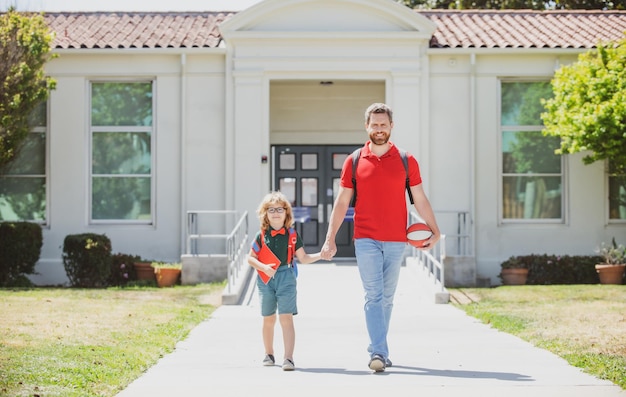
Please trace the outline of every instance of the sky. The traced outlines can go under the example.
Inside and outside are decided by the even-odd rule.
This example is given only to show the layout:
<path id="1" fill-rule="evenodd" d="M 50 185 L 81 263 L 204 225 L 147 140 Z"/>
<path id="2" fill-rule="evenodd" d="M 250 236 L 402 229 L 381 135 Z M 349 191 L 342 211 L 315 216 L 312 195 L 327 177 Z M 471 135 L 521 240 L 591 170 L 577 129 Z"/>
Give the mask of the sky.
<path id="1" fill-rule="evenodd" d="M 50 12 L 57 11 L 239 11 L 247 8 L 261 1 L 262 0 L 0 0 L 0 11 L 6 11 L 9 7 L 13 6 L 19 11 L 46 11 Z"/>

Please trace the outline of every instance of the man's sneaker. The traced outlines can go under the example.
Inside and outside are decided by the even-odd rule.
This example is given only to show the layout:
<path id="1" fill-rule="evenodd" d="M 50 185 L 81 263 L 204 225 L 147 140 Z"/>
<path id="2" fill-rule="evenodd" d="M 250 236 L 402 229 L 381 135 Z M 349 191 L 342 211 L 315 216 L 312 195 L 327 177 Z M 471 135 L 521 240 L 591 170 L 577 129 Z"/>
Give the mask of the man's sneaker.
<path id="1" fill-rule="evenodd" d="M 264 366 L 272 366 L 275 364 L 275 360 L 273 355 L 269 354 L 267 354 L 263 360 L 262 362 Z"/>
<path id="2" fill-rule="evenodd" d="M 283 363 L 282 368 L 285 371 L 292 371 L 295 369 L 295 365 L 292 359 L 285 359 Z"/>
<path id="3" fill-rule="evenodd" d="M 385 361 L 385 367 L 387 368 L 392 367 L 392 362 L 388 357 Z"/>
<path id="4" fill-rule="evenodd" d="M 384 371 L 386 366 L 385 361 L 385 360 L 382 356 L 378 354 L 374 354 L 371 358 L 370 362 L 369 363 L 369 368 L 374 371 L 377 372 L 382 372 Z"/>

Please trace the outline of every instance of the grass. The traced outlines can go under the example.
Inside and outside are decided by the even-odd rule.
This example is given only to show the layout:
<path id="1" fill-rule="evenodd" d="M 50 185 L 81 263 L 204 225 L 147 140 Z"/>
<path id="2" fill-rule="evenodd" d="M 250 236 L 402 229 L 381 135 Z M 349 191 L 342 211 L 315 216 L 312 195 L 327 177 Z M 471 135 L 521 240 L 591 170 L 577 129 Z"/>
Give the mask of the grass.
<path id="1" fill-rule="evenodd" d="M 160 358 L 174 349 L 176 343 L 186 337 L 191 329 L 207 318 L 219 304 L 224 283 L 190 286 L 177 286 L 173 288 L 136 287 L 100 289 L 41 288 L 14 290 L 0 289 L 0 396 L 114 396 L 156 362 Z"/>
<path id="2" fill-rule="evenodd" d="M 470 298 L 471 302 L 460 299 L 455 303 L 468 314 L 500 330 L 517 336 L 541 348 L 548 350 L 565 359 L 571 364 L 599 378 L 609 380 L 626 390 L 626 286 L 614 285 L 554 285 L 550 286 L 505 286 L 487 289 L 451 289 L 452 297 Z"/>

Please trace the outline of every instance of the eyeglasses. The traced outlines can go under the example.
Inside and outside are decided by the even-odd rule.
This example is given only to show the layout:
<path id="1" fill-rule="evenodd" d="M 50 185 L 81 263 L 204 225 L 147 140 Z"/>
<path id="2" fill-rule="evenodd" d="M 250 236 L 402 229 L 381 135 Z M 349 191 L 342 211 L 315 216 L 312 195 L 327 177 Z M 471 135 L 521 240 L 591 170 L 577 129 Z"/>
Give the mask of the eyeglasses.
<path id="1" fill-rule="evenodd" d="M 285 208 L 281 207 L 278 207 L 276 208 L 271 207 L 266 210 L 270 213 L 281 213 L 285 212 Z"/>

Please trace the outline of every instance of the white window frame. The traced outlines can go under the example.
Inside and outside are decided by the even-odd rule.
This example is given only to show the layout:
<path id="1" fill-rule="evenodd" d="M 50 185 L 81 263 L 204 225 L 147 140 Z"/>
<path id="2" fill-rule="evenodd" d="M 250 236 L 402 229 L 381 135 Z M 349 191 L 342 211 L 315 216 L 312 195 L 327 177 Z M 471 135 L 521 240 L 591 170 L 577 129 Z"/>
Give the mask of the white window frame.
<path id="1" fill-rule="evenodd" d="M 610 216 L 610 203 L 609 199 L 610 187 L 610 175 L 609 160 L 604 160 L 604 169 L 605 195 L 606 199 L 605 201 L 606 211 L 605 209 L 606 222 L 607 224 L 618 225 L 622 225 L 626 224 L 626 219 L 612 218 Z"/>
<path id="2" fill-rule="evenodd" d="M 94 78 L 89 80 L 87 85 L 88 121 L 88 130 L 89 134 L 88 139 L 87 190 L 88 197 L 87 198 L 87 217 L 89 225 L 145 225 L 152 226 L 156 224 L 156 158 L 156 78 L 102 79 L 98 79 Z M 150 132 L 151 163 L 150 172 L 150 219 L 132 219 L 128 220 L 122 219 L 93 219 L 93 191 L 92 187 L 93 181 L 93 140 L 94 132 L 116 132 L 116 130 L 120 132 Z M 147 83 L 151 83 L 152 89 L 152 125 L 148 127 L 142 127 L 134 126 L 130 127 L 102 126 L 93 126 L 91 115 L 92 113 L 92 85 L 95 83 Z M 115 174 L 116 177 L 128 176 L 125 174 Z M 130 176 L 136 176 L 135 173 Z"/>
<path id="3" fill-rule="evenodd" d="M 544 127 L 535 125 L 523 126 L 518 125 L 510 126 L 503 126 L 502 121 L 502 85 L 506 83 L 536 83 L 549 81 L 549 78 L 541 78 L 502 78 L 498 79 L 498 91 L 497 132 L 498 130 L 497 143 L 498 154 L 497 156 L 498 188 L 498 216 L 499 224 L 504 225 L 517 225 L 532 224 L 559 225 L 568 223 L 568 214 L 567 203 L 568 203 L 567 194 L 568 190 L 567 155 L 561 155 L 561 174 L 539 174 L 547 176 L 561 176 L 561 217 L 553 219 L 535 218 L 504 218 L 504 180 L 503 159 L 504 159 L 502 147 L 503 143 L 503 133 L 507 131 L 536 131 L 540 134 Z M 505 175 L 516 176 L 520 174 L 507 174 Z"/>
<path id="4" fill-rule="evenodd" d="M 44 199 L 45 203 L 44 220 L 27 219 L 23 220 L 41 225 L 43 227 L 49 227 L 50 213 L 50 158 L 50 132 L 49 134 L 50 126 L 50 97 L 46 101 L 46 126 L 35 126 L 29 130 L 29 134 L 38 134 L 43 133 L 45 138 L 44 159 L 44 174 L 12 175 L 11 178 L 18 178 L 22 179 L 33 178 L 41 178 L 43 175 L 45 187 L 45 192 Z"/>

